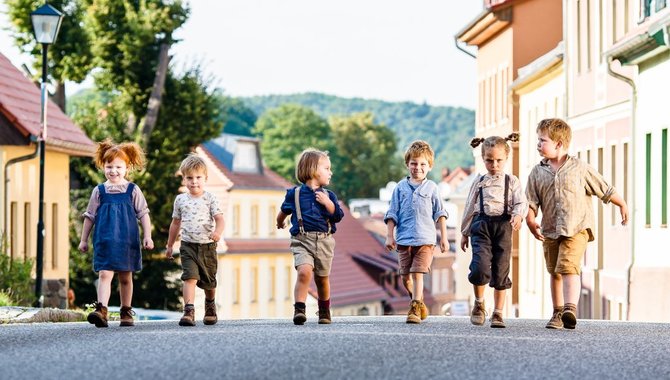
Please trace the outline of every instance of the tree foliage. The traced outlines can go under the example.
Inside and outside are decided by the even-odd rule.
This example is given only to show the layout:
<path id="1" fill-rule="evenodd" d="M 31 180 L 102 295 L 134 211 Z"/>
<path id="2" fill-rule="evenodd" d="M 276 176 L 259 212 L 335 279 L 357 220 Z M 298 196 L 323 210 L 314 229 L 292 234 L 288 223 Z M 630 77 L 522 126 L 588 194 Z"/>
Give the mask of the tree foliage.
<path id="1" fill-rule="evenodd" d="M 379 189 L 385 186 L 388 181 L 395 180 L 402 175 L 402 166 L 396 157 L 396 149 L 395 134 L 384 125 L 374 123 L 374 116 L 369 113 L 360 113 L 349 116 L 330 117 L 329 123 L 332 129 L 332 133 L 336 155 L 332 159 L 334 172 L 332 188 L 336 190 L 339 197 L 343 199 L 374 197 L 378 196 Z"/>
<path id="2" fill-rule="evenodd" d="M 434 169 L 431 173 L 434 178 L 438 178 L 442 168 L 453 168 L 459 166 L 470 167 L 474 162 L 472 151 L 468 142 L 474 135 L 474 110 L 457 107 L 433 106 L 408 102 L 389 102 L 356 98 L 350 99 L 315 93 L 306 94 L 245 97 L 241 98 L 246 105 L 259 115 L 270 109 L 273 109 L 287 103 L 298 104 L 309 108 L 322 117 L 368 112 L 374 115 L 374 123 L 386 125 L 395 133 L 398 153 L 402 153 L 414 139 L 423 139 L 430 143 L 436 153 Z"/>
<path id="3" fill-rule="evenodd" d="M 296 160 L 300 152 L 306 148 L 311 147 L 322 150 L 332 150 L 330 127 L 326 121 L 309 108 L 293 104 L 286 104 L 270 110 L 260 116 L 254 129 L 254 133 L 262 136 L 261 152 L 266 165 L 283 177 L 292 182 L 296 181 L 294 173 Z"/>
<path id="4" fill-rule="evenodd" d="M 224 124 L 223 128 L 223 132 L 231 134 L 246 136 L 254 136 L 253 128 L 257 120 L 257 115 L 239 99 L 231 97 L 225 96 L 220 93 L 217 95 L 221 111 L 221 120 Z"/>

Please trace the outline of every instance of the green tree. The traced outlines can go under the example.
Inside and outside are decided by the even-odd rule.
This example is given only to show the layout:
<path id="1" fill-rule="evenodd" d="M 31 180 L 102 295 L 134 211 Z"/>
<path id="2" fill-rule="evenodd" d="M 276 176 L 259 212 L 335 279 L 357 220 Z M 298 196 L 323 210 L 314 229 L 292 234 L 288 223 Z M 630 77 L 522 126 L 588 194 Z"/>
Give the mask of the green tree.
<path id="1" fill-rule="evenodd" d="M 295 169 L 296 159 L 300 152 L 306 148 L 311 147 L 323 150 L 332 150 L 330 127 L 326 121 L 309 108 L 293 104 L 286 104 L 277 108 L 269 110 L 260 116 L 253 131 L 262 136 L 261 150 L 263 158 L 268 167 L 291 182 L 295 182 Z"/>
<path id="2" fill-rule="evenodd" d="M 48 51 L 48 74 L 56 83 L 56 89 L 55 100 L 62 110 L 66 110 L 65 87 L 65 81 L 81 82 L 86 78 L 93 66 L 93 56 L 90 49 L 91 39 L 86 29 L 81 26 L 85 19 L 87 1 L 79 0 L 52 0 L 48 3 L 63 13 L 63 18 L 57 41 Z M 13 25 L 12 34 L 15 44 L 25 53 L 31 54 L 34 58 L 35 77 L 41 79 L 42 53 L 41 45 L 34 40 L 32 24 L 30 18 L 30 13 L 45 3 L 40 0 L 7 0 L 9 18 Z"/>
<path id="3" fill-rule="evenodd" d="M 224 123 L 223 132 L 237 135 L 250 136 L 254 136 L 253 129 L 258 116 L 239 99 L 218 94 L 217 96 L 220 103 L 221 113 L 221 119 Z"/>
<path id="4" fill-rule="evenodd" d="M 378 197 L 379 189 L 391 180 L 397 180 L 402 174 L 402 168 L 400 160 L 395 157 L 396 149 L 395 136 L 393 132 L 384 125 L 374 123 L 374 116 L 369 113 L 360 113 L 347 116 L 333 117 L 329 119 L 336 153 L 332 159 L 334 175 L 332 187 L 336 190 L 339 197 L 345 200 L 363 197 Z"/>

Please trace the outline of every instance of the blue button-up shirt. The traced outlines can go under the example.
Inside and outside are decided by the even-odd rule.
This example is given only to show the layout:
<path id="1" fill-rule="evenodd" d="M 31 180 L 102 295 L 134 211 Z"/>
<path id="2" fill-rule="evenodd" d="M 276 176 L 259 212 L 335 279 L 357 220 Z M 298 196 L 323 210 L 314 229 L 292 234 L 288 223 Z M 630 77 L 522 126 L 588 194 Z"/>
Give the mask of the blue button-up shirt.
<path id="1" fill-rule="evenodd" d="M 300 188 L 299 199 L 300 204 L 304 230 L 307 232 L 328 232 L 328 221 L 330 224 L 330 232 L 335 234 L 336 228 L 336 223 L 340 222 L 344 215 L 337 198 L 333 192 L 324 188 L 317 189 L 317 191 L 327 191 L 330 200 L 335 204 L 335 212 L 331 215 L 324 206 L 316 201 L 316 193 L 308 186 L 303 184 Z M 291 215 L 291 227 L 289 231 L 292 236 L 299 234 L 299 228 L 295 204 L 295 188 L 287 190 L 284 201 L 281 206 L 281 212 L 287 215 Z"/>
<path id="2" fill-rule="evenodd" d="M 437 235 L 435 224 L 440 217 L 448 218 L 448 214 L 442 204 L 437 184 L 431 180 L 424 180 L 419 186 L 412 186 L 409 182 L 409 176 L 399 182 L 393 192 L 390 207 L 384 218 L 385 223 L 392 219 L 396 225 L 396 244 L 409 246 L 436 245 Z"/>

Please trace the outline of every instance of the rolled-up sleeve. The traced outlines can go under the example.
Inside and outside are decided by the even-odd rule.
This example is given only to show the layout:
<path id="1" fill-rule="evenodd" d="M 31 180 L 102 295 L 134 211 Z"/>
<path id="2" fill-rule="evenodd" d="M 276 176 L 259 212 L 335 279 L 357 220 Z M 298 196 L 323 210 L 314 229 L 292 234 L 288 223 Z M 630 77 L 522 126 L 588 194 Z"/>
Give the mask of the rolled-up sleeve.
<path id="1" fill-rule="evenodd" d="M 292 214 L 295 207 L 294 195 L 295 189 L 287 189 L 286 195 L 284 200 L 280 207 L 281 212 L 285 214 L 286 215 L 290 215 Z"/>
<path id="2" fill-rule="evenodd" d="M 388 223 L 388 220 L 392 220 L 396 226 L 398 223 L 398 214 L 400 201 L 399 200 L 399 186 L 396 186 L 393 192 L 389 208 L 384 217 L 384 223 Z"/>
<path id="3" fill-rule="evenodd" d="M 525 194 L 526 194 L 526 199 L 528 203 L 528 208 L 534 211 L 534 214 L 537 215 L 541 202 L 538 193 L 537 185 L 535 179 L 538 174 L 536 165 L 532 170 L 528 178 Z"/>
<path id="4" fill-rule="evenodd" d="M 512 175 L 512 190 L 513 200 L 512 215 L 518 215 L 524 218 L 527 216 L 528 210 L 528 202 L 525 195 L 522 190 L 520 183 L 520 180 L 516 177 Z"/>
<path id="5" fill-rule="evenodd" d="M 436 223 L 442 216 L 447 220 L 449 216 L 443 205 L 442 201 L 440 197 L 439 192 L 436 186 L 432 196 L 433 219 Z"/>
<path id="6" fill-rule="evenodd" d="M 328 192 L 329 198 L 333 203 L 335 207 L 335 211 L 332 215 L 328 215 L 328 220 L 332 223 L 337 223 L 341 221 L 344 215 L 344 213 L 335 194 L 333 192 L 329 191 Z"/>
<path id="7" fill-rule="evenodd" d="M 477 191 L 481 176 L 478 175 L 476 179 L 472 184 L 470 188 L 469 193 L 465 205 L 462 219 L 461 224 L 461 231 L 462 235 L 469 236 L 471 224 L 475 213 L 475 202 L 477 199 L 478 192 Z"/>
<path id="8" fill-rule="evenodd" d="M 614 187 L 609 185 L 600 174 L 594 168 L 589 165 L 586 165 L 587 171 L 585 178 L 586 184 L 586 191 L 588 195 L 592 195 L 596 196 L 600 199 L 606 204 L 610 202 L 611 198 L 615 193 L 616 191 Z"/>

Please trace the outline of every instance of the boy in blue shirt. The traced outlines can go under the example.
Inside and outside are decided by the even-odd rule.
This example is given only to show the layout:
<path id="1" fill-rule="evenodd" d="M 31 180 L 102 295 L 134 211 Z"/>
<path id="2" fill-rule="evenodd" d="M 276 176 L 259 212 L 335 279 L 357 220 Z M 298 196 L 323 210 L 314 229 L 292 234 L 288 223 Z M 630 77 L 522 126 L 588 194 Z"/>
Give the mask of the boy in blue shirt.
<path id="1" fill-rule="evenodd" d="M 405 287 L 412 298 L 406 322 L 416 324 L 427 318 L 428 310 L 423 301 L 424 274 L 429 273 L 433 255 L 433 249 L 436 244 L 436 228 L 434 224 L 438 223 L 441 235 L 440 248 L 443 253 L 448 251 L 448 246 L 446 226 L 447 213 L 443 206 L 436 183 L 426 178 L 432 168 L 434 160 L 434 152 L 426 141 L 417 140 L 412 143 L 405 153 L 405 163 L 408 169 L 409 176 L 399 182 L 394 190 L 389 209 L 385 216 L 384 220 L 387 225 L 387 236 L 385 245 L 388 250 L 398 250 L 399 271 Z"/>

